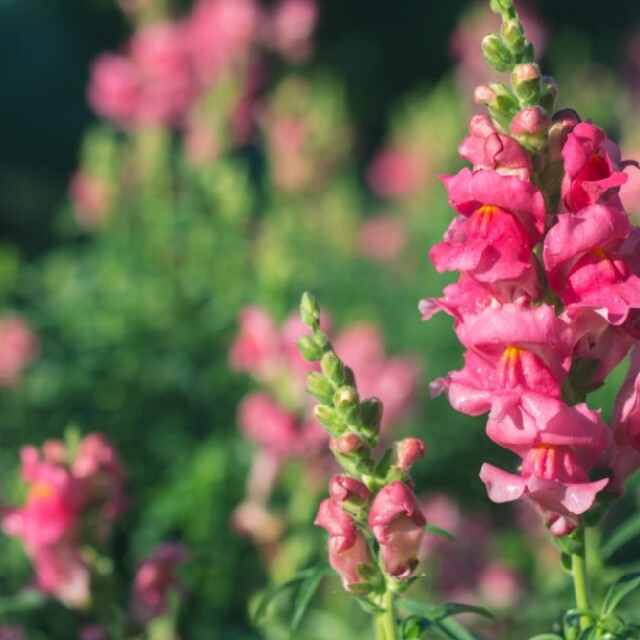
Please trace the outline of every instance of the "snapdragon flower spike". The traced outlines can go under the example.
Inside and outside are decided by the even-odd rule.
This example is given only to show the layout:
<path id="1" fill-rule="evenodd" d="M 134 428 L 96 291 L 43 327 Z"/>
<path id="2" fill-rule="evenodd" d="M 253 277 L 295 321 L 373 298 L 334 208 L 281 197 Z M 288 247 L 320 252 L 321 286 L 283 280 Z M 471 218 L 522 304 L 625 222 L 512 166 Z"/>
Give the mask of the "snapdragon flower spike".
<path id="1" fill-rule="evenodd" d="M 383 487 L 376 495 L 371 506 L 369 517 L 369 526 L 380 547 L 380 554 L 385 574 L 399 578 L 408 578 L 418 564 L 417 555 L 424 535 L 426 520 L 411 489 L 404 483 L 397 481 Z"/>

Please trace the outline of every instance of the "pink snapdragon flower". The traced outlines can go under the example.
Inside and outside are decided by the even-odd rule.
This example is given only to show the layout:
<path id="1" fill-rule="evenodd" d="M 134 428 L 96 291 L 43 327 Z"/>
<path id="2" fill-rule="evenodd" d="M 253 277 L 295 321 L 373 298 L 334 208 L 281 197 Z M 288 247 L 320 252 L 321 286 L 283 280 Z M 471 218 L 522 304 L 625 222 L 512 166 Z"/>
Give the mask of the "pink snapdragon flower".
<path id="1" fill-rule="evenodd" d="M 545 304 L 532 309 L 513 304 L 506 304 L 497 308 L 488 307 L 479 313 L 466 317 L 456 328 L 457 337 L 469 350 L 465 355 L 465 367 L 457 372 L 451 372 L 447 378 L 432 382 L 432 392 L 436 395 L 445 390 L 453 407 L 462 412 L 471 415 L 478 415 L 487 411 L 497 402 L 510 404 L 517 403 L 523 392 L 530 391 L 559 398 L 561 385 L 569 370 L 571 360 L 572 334 L 570 326 L 555 316 L 553 308 Z"/>
<path id="2" fill-rule="evenodd" d="M 478 114 L 472 117 L 469 128 L 469 133 L 462 142 L 458 150 L 461 157 L 469 161 L 473 166 L 473 170 L 490 169 L 504 175 L 516 175 L 525 181 L 529 180 L 532 167 L 530 156 L 520 144 L 513 138 L 503 133 L 498 133 L 487 116 Z"/>
<path id="3" fill-rule="evenodd" d="M 321 502 L 314 524 L 321 526 L 327 530 L 329 534 L 328 544 L 329 560 L 330 565 L 342 578 L 344 588 L 348 591 L 352 591 L 352 586 L 362 581 L 359 571 L 360 565 L 371 565 L 371 558 L 366 540 L 362 531 L 355 526 L 353 518 L 343 511 L 340 502 L 329 498 Z"/>
<path id="4" fill-rule="evenodd" d="M 401 578 L 407 578 L 413 571 L 418 563 L 417 557 L 424 534 L 426 520 L 413 493 L 403 482 L 393 482 L 380 490 L 374 498 L 369 515 L 369 526 L 380 547 L 380 552 L 384 567 L 384 571 L 389 575 Z"/>
<path id="5" fill-rule="evenodd" d="M 0 387 L 10 387 L 18 383 L 21 375 L 25 368 L 32 362 L 36 355 L 38 344 L 37 337 L 23 318 L 13 314 L 6 314 L 0 318 Z"/>
<path id="6" fill-rule="evenodd" d="M 473 173 L 468 169 L 463 169 L 456 175 L 442 177 L 448 192 L 450 204 L 461 215 L 452 222 L 443 242 L 435 245 L 430 252 L 431 260 L 438 271 L 459 270 L 483 282 L 492 282 L 519 278 L 533 267 L 531 254 L 533 246 L 539 240 L 544 229 L 546 214 L 542 194 L 531 184 L 511 175 L 504 176 L 494 171 L 480 170 Z"/>
<path id="7" fill-rule="evenodd" d="M 599 205 L 591 205 L 574 214 L 559 214 L 557 223 L 548 232 L 544 246 L 544 260 L 550 284 L 566 305 L 569 315 L 580 309 L 591 309 L 605 318 L 610 324 L 620 325 L 626 321 L 631 309 L 640 309 L 640 278 L 634 272 L 633 262 L 628 261 L 622 252 L 625 241 L 630 245 L 626 252 L 635 263 L 639 244 L 637 235 L 630 235 L 631 228 L 627 214 L 621 209 Z"/>
<path id="8" fill-rule="evenodd" d="M 618 190 L 627 180 L 627 174 L 620 170 L 628 163 L 622 163 L 620 151 L 616 144 L 607 139 L 605 132 L 598 127 L 588 122 L 581 122 L 569 133 L 562 151 L 565 173 L 562 185 L 562 200 L 566 211 L 574 212 L 599 202 L 606 202 L 619 206 Z"/>
<path id="9" fill-rule="evenodd" d="M 558 536 L 564 536 L 571 532 L 578 523 L 578 516 L 586 512 L 594 505 L 597 495 L 610 481 L 606 478 L 590 483 L 587 470 L 573 449 L 569 446 L 541 444 L 531 448 L 522 461 L 522 475 L 510 474 L 486 463 L 481 467 L 480 478 L 485 483 L 490 498 L 495 502 L 509 502 L 525 496 L 539 507 L 545 515 L 551 531 Z"/>
<path id="10" fill-rule="evenodd" d="M 19 626 L 0 625 L 0 640 L 27 640 L 26 632 L 24 628 Z"/>
<path id="11" fill-rule="evenodd" d="M 186 588 L 183 582 L 178 576 L 177 569 L 189 559 L 190 554 L 186 547 L 178 542 L 165 542 L 158 546 L 152 554 L 140 563 L 134 580 L 131 604 L 131 615 L 136 624 L 143 628 L 147 626 L 151 621 L 165 614 L 168 610 L 168 597 L 170 592 L 176 593 L 183 598 L 186 593 Z"/>

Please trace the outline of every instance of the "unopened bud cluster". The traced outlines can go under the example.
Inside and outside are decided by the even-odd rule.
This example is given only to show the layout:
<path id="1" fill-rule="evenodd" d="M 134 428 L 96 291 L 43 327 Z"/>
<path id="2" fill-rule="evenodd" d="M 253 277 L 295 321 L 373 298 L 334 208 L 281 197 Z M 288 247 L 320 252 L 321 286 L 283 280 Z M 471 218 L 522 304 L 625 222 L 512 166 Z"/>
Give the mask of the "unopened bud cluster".
<path id="1" fill-rule="evenodd" d="M 510 87 L 501 83 L 494 83 L 477 87 L 475 94 L 475 102 L 486 106 L 495 125 L 505 133 L 509 133 L 529 152 L 538 152 L 543 149 L 547 139 L 550 122 L 550 116 L 553 112 L 557 95 L 557 86 L 553 78 L 542 76 L 539 67 L 535 62 L 535 54 L 531 42 L 526 38 L 523 26 L 510 0 L 493 0 L 491 6 L 493 11 L 502 15 L 502 25 L 499 34 L 491 34 L 485 37 L 482 43 L 483 56 L 496 71 L 510 73 Z"/>
<path id="2" fill-rule="evenodd" d="M 301 301 L 301 317 L 312 333 L 297 344 L 307 360 L 320 362 L 320 372 L 311 372 L 307 379 L 308 390 L 318 401 L 314 414 L 331 436 L 330 446 L 344 473 L 332 477 L 329 486 L 330 497 L 321 502 L 315 523 L 329 532 L 328 548 L 330 564 L 341 577 L 346 590 L 378 606 L 387 590 L 401 591 L 411 583 L 409 579 L 417 564 L 417 555 L 424 533 L 426 522 L 415 497 L 409 475 L 410 467 L 425 455 L 425 445 L 420 439 L 408 438 L 398 441 L 376 461 L 372 452 L 378 441 L 383 411 L 382 402 L 376 398 L 360 399 L 352 370 L 341 361 L 319 325 L 320 314 L 317 302 L 306 292 Z"/>

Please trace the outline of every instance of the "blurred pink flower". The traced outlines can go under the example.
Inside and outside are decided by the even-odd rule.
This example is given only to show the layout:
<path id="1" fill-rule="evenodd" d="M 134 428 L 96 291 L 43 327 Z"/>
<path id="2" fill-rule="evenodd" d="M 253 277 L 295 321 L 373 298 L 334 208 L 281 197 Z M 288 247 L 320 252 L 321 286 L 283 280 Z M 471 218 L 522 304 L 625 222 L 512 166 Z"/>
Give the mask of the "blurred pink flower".
<path id="1" fill-rule="evenodd" d="M 72 608 L 84 608 L 90 600 L 90 582 L 89 571 L 77 546 L 69 541 L 62 541 L 56 544 L 38 547 L 30 556 L 35 568 L 37 585 L 43 592 L 52 594 L 64 604 Z"/>
<path id="2" fill-rule="evenodd" d="M 104 180 L 94 175 L 79 171 L 72 176 L 69 183 L 69 193 L 73 207 L 73 212 L 77 222 L 83 227 L 90 229 L 101 226 L 105 221 L 110 205 L 110 197 L 107 185 Z"/>
<path id="3" fill-rule="evenodd" d="M 138 568 L 134 582 L 131 605 L 131 615 L 136 624 L 143 628 L 147 626 L 152 620 L 161 616 L 167 612 L 169 591 L 173 591 L 183 598 L 186 592 L 186 587 L 177 574 L 177 568 L 189 559 L 190 554 L 186 547 L 178 542 L 165 542 L 158 546 L 151 556 L 142 561 Z"/>
<path id="4" fill-rule="evenodd" d="M 11 314 L 0 317 L 0 387 L 9 387 L 17 383 L 23 370 L 30 364 L 35 357 L 38 345 L 36 336 L 28 325 L 21 317 Z"/>
<path id="5" fill-rule="evenodd" d="M 293 415 L 284 409 L 267 394 L 258 392 L 254 392 L 246 396 L 241 403 L 238 412 L 238 420 L 239 426 L 245 436 L 280 459 L 302 454 L 315 452 L 327 442 L 328 437 L 320 425 L 311 419 L 301 422 Z"/>
<path id="6" fill-rule="evenodd" d="M 21 538 L 28 552 L 32 552 L 39 548 L 56 543 L 73 532 L 83 501 L 82 493 L 79 485 L 66 468 L 42 460 L 36 447 L 24 447 L 21 451 L 23 478 L 30 486 L 24 507 L 5 509 L 2 516 L 2 528 L 7 535 Z"/>
<path id="7" fill-rule="evenodd" d="M 413 195 L 420 191 L 429 180 L 429 168 L 427 159 L 411 149 L 397 145 L 383 148 L 373 159 L 367 173 L 367 180 L 373 191 L 379 196 L 389 198 L 400 198 Z"/>
<path id="8" fill-rule="evenodd" d="M 99 115 L 111 120 L 124 129 L 144 125 L 162 125 L 176 126 L 183 123 L 188 109 L 196 96 L 197 88 L 193 77 L 191 60 L 187 48 L 188 36 L 182 23 L 159 23 L 147 27 L 135 34 L 129 43 L 126 54 L 102 54 L 92 64 L 88 96 L 90 104 Z"/>
<path id="9" fill-rule="evenodd" d="M 318 22 L 319 12 L 316 0 L 279 0 L 273 9 L 264 25 L 264 37 L 267 44 L 287 59 L 293 61 L 306 60 L 312 53 L 312 47 L 311 38 Z"/>
<path id="10" fill-rule="evenodd" d="M 249 56 L 260 17 L 259 8 L 254 0 L 198 0 L 186 24 L 188 34 L 187 42 L 199 84 L 204 87 L 208 86 L 232 65 L 246 62 Z"/>
<path id="11" fill-rule="evenodd" d="M 85 505 L 100 505 L 102 518 L 107 523 L 122 512 L 125 507 L 124 486 L 126 475 L 123 465 L 114 447 L 103 434 L 93 433 L 85 436 L 81 442 L 76 456 L 71 466 L 71 472 L 79 483 L 84 497 Z"/>
<path id="12" fill-rule="evenodd" d="M 375 397 L 382 399 L 384 404 L 383 425 L 384 429 L 402 419 L 411 408 L 415 398 L 420 377 L 421 369 L 419 362 L 410 356 L 386 357 L 382 334 L 373 324 L 361 322 L 350 326 L 333 341 L 336 351 L 343 361 L 349 363 L 355 374 L 359 393 L 362 398 Z"/>
<path id="13" fill-rule="evenodd" d="M 381 263 L 388 263 L 397 258 L 406 245 L 407 239 L 405 231 L 399 220 L 391 216 L 385 215 L 380 215 L 363 221 L 359 234 L 360 250 L 362 254 Z"/>

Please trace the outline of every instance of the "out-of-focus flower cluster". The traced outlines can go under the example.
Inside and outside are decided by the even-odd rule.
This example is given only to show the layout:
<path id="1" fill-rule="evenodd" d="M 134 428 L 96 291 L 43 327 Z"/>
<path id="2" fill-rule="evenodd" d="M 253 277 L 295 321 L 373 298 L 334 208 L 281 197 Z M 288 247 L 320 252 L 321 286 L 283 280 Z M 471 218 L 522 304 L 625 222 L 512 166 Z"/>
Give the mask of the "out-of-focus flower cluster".
<path id="1" fill-rule="evenodd" d="M 236 68 L 245 68 L 255 61 L 255 49 L 261 46 L 270 48 L 289 60 L 305 59 L 311 52 L 310 40 L 318 18 L 316 4 L 311 0 L 282 0 L 266 12 L 253 0 L 200 0 L 193 8 L 191 14 L 177 21 L 151 24 L 135 33 L 123 52 L 102 54 L 93 64 L 88 94 L 90 103 L 97 113 L 126 129 L 149 125 L 184 126 L 188 121 L 189 112 L 197 100 Z"/>

